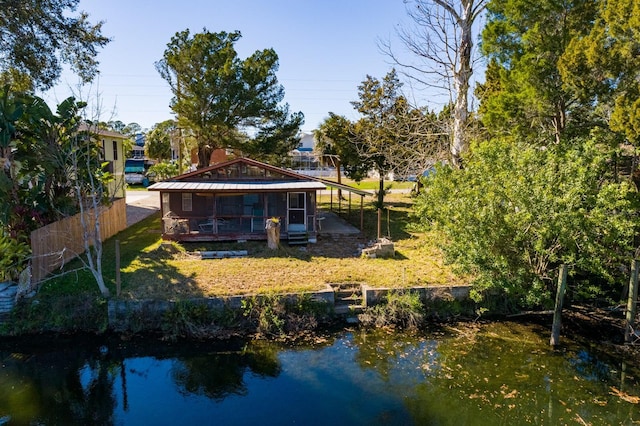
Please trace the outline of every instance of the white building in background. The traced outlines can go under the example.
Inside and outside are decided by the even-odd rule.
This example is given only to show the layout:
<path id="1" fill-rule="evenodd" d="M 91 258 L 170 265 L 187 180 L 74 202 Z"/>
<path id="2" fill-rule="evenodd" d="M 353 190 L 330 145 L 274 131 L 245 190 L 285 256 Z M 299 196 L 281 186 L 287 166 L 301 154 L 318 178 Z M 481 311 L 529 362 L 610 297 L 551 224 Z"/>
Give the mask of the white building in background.
<path id="1" fill-rule="evenodd" d="M 292 158 L 292 169 L 301 174 L 309 176 L 322 177 L 330 177 L 335 176 L 335 168 L 323 166 L 323 162 L 321 157 L 315 150 L 316 141 L 314 135 L 311 133 L 302 133 L 298 148 L 297 148 L 289 153 Z"/>
<path id="2" fill-rule="evenodd" d="M 311 133 L 302 133 L 302 134 L 298 148 L 298 150 L 305 152 L 313 152 L 315 148 L 316 141 L 314 135 Z"/>

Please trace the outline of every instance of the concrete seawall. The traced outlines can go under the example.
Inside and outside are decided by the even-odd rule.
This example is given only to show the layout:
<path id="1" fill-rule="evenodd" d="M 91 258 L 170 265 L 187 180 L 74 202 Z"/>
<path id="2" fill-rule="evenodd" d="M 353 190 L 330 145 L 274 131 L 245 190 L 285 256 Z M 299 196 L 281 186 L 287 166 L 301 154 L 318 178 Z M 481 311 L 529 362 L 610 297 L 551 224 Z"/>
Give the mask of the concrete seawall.
<path id="1" fill-rule="evenodd" d="M 219 310 L 228 309 L 241 310 L 243 300 L 262 297 L 266 298 L 274 296 L 252 295 L 240 296 L 201 298 L 186 299 L 178 301 L 156 300 L 116 300 L 112 299 L 108 301 L 108 316 L 109 328 L 114 331 L 141 331 L 160 327 L 164 314 L 176 308 L 179 304 L 204 305 L 213 310 Z M 437 287 L 416 287 L 407 290 L 414 292 L 418 292 L 425 303 L 440 301 L 466 300 L 469 296 L 470 286 L 441 286 Z M 313 300 L 327 303 L 328 307 L 334 308 L 335 302 L 335 293 L 331 287 L 327 285 L 327 289 L 311 293 L 293 294 L 279 294 L 278 296 L 294 300 L 301 297 L 309 297 Z M 373 288 L 362 284 L 363 305 L 372 306 L 380 302 L 387 293 L 399 289 Z"/>

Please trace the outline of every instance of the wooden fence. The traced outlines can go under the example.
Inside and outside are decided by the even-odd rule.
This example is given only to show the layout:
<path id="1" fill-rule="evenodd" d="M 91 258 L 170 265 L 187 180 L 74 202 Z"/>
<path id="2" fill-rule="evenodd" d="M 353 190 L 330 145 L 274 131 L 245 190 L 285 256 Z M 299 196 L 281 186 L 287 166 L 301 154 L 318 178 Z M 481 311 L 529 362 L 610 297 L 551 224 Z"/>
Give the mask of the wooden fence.
<path id="1" fill-rule="evenodd" d="M 63 219 L 38 229 L 31 233 L 32 264 L 32 283 L 36 284 L 50 273 L 84 252 L 84 240 L 80 214 Z M 122 198 L 114 201 L 111 206 L 103 208 L 99 215 L 101 238 L 102 242 L 126 228 L 126 200 Z M 85 213 L 90 233 L 93 229 L 94 219 L 92 210 Z"/>

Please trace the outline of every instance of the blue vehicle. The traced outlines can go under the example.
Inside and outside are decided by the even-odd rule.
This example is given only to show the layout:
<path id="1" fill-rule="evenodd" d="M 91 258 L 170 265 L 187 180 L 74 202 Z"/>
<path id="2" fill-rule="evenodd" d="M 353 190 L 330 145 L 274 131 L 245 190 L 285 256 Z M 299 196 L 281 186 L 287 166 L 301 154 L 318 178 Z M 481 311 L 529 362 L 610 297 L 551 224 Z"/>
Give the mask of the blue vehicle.
<path id="1" fill-rule="evenodd" d="M 125 182 L 130 185 L 143 184 L 145 178 L 146 168 L 144 159 L 127 159 L 125 162 Z"/>

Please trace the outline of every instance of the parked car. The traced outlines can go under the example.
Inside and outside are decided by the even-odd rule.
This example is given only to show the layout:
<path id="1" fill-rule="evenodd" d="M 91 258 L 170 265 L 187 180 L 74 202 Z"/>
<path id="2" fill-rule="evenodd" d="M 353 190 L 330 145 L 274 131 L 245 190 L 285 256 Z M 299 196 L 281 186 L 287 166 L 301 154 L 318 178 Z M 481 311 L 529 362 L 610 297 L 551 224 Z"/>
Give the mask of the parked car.
<path id="1" fill-rule="evenodd" d="M 130 158 L 125 161 L 125 182 L 130 185 L 142 184 L 145 178 L 145 159 L 136 159 Z"/>

